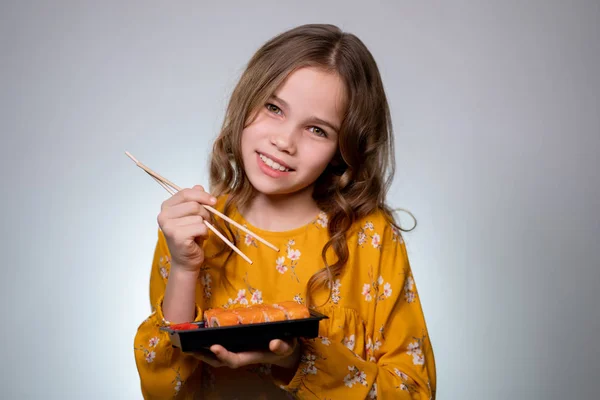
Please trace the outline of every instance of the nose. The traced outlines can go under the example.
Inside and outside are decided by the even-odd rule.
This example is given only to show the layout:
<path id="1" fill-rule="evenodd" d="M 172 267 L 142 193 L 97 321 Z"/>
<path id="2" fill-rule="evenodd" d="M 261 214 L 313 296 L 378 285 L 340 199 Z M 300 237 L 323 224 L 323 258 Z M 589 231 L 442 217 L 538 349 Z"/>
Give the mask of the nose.
<path id="1" fill-rule="evenodd" d="M 295 154 L 296 150 L 296 136 L 295 131 L 292 127 L 286 128 L 280 125 L 280 128 L 276 131 L 271 134 L 270 139 L 271 144 L 275 146 L 279 151 L 287 153 L 291 155 Z"/>

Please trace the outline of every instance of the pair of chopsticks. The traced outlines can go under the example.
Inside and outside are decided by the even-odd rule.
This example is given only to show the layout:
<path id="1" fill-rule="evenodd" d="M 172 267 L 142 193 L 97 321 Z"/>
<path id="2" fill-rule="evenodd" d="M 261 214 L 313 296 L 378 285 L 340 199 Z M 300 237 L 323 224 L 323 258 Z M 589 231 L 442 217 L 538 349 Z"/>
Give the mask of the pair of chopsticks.
<path id="1" fill-rule="evenodd" d="M 136 163 L 136 165 L 142 169 L 152 177 L 168 192 L 173 195 L 177 192 L 182 190 L 181 188 L 155 172 L 140 162 L 126 150 L 125 154 Z M 267 246 L 278 252 L 280 252 L 278 248 L 264 239 L 255 234 L 246 228 L 212 207 L 208 205 L 202 204 L 202 206 L 210 212 L 222 218 Z M 252 260 L 248 257 L 223 235 L 211 224 L 207 221 L 203 220 L 204 224 L 214 233 L 220 238 L 233 250 L 237 253 L 250 264 L 253 264 Z"/>

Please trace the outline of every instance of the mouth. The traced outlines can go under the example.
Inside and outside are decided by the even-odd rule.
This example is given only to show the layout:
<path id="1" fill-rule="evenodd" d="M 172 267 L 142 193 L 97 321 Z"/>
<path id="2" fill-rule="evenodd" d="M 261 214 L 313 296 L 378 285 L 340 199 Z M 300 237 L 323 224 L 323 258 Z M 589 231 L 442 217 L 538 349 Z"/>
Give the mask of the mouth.
<path id="1" fill-rule="evenodd" d="M 280 160 L 264 154 L 259 152 L 257 152 L 261 161 L 267 166 L 273 170 L 275 171 L 286 172 L 290 172 L 295 170 L 291 168 Z"/>

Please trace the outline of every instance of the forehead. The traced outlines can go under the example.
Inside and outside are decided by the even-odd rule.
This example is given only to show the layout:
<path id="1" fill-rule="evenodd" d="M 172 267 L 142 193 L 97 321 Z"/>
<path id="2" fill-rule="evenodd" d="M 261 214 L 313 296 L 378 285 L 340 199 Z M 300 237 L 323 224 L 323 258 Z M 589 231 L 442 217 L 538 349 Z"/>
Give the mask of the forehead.
<path id="1" fill-rule="evenodd" d="M 275 95 L 285 101 L 290 106 L 292 113 L 309 114 L 316 117 L 332 120 L 337 123 L 341 122 L 345 109 L 346 92 L 344 83 L 338 74 L 313 67 L 306 67 L 293 71 L 280 86 L 275 90 Z"/>

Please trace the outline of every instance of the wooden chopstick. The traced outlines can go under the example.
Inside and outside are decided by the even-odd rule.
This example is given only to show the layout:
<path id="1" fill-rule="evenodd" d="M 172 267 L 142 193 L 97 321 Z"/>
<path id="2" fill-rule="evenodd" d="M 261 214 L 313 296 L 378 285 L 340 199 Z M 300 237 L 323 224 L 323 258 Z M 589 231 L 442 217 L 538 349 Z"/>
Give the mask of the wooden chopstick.
<path id="1" fill-rule="evenodd" d="M 235 251 L 250 264 L 253 264 L 252 260 L 248 257 L 223 235 L 211 224 L 207 221 L 203 219 L 203 223 L 215 234 L 219 237 Z M 159 179 L 152 175 L 150 176 L 155 180 L 168 192 L 173 196 L 177 191 L 166 184 Z"/>
<path id="2" fill-rule="evenodd" d="M 248 234 L 257 240 L 274 250 L 278 252 L 281 250 L 272 244 L 254 233 L 245 227 L 227 217 L 225 214 L 223 214 L 209 205 L 204 205 L 204 207 L 214 214 L 226 220 L 231 223 L 239 229 Z"/>
<path id="3" fill-rule="evenodd" d="M 181 190 L 181 188 L 165 178 L 150 169 L 140 162 L 132 155 L 127 151 L 124 153 L 137 164 L 136 165 L 142 169 L 151 176 L 166 190 L 172 195 Z M 279 249 L 275 246 L 238 223 L 212 207 L 211 206 L 202 204 L 207 210 L 231 223 L 239 229 L 245 232 L 262 243 L 276 251 L 279 252 Z M 204 221 L 207 227 L 212 231 L 248 262 L 252 265 L 252 261 L 208 222 Z"/>
<path id="4" fill-rule="evenodd" d="M 230 223 L 272 249 L 278 252 L 281 250 L 272 244 L 254 233 L 245 227 L 236 222 L 212 207 L 208 205 L 203 205 L 206 209 L 224 219 Z M 156 179 L 157 179 L 170 186 L 178 191 L 182 190 L 181 188 L 160 175 L 153 171 L 135 158 L 127 151 L 124 153 L 135 162 L 137 166 L 141 168 Z"/>

